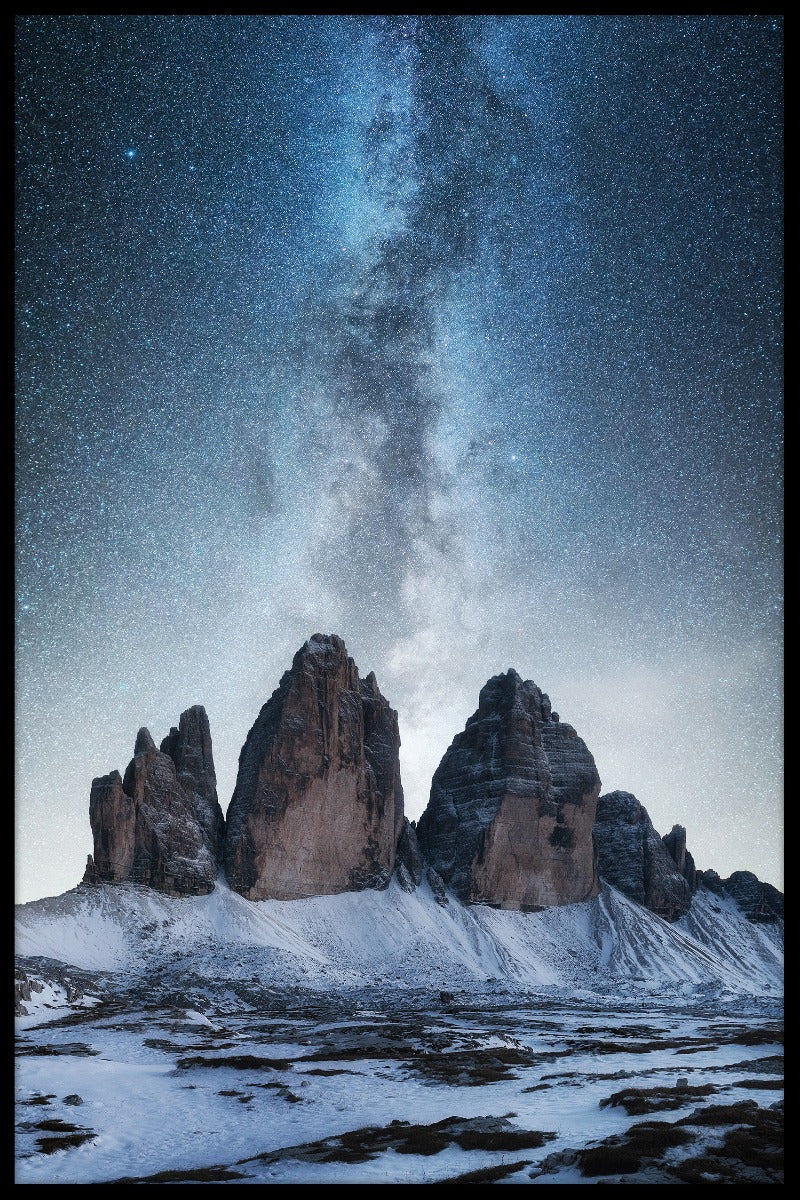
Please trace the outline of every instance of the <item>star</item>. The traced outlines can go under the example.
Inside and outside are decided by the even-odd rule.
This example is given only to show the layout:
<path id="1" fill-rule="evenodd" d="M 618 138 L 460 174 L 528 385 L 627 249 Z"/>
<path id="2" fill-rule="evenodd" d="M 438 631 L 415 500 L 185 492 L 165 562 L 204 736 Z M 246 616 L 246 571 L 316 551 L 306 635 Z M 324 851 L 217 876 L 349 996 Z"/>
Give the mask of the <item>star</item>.
<path id="1" fill-rule="evenodd" d="M 484 682 L 511 666 L 546 691 L 592 752 L 605 789 L 634 792 L 661 833 L 681 823 L 698 866 L 781 882 L 782 67 L 783 19 L 756 15 L 387 15 L 137 16 L 39 13 L 17 17 L 17 582 L 17 820 L 21 899 L 74 887 L 92 844 L 86 812 L 92 777 L 126 764 L 142 724 L 164 735 L 191 704 L 208 709 L 222 808 L 232 797 L 244 737 L 299 647 L 315 632 L 337 632 L 398 713 L 407 816 L 420 817 L 440 758 L 475 709 Z"/>

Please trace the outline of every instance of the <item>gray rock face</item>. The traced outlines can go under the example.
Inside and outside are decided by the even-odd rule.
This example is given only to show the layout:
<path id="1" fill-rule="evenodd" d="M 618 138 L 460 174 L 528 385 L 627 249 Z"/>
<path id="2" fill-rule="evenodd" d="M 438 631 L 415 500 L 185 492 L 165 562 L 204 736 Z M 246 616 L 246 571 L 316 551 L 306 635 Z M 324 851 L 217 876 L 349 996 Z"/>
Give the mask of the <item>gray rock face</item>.
<path id="1" fill-rule="evenodd" d="M 395 870 L 402 887 L 407 891 L 412 891 L 421 883 L 423 868 L 422 857 L 417 838 L 415 825 L 404 818 L 403 824 L 397 847 Z"/>
<path id="2" fill-rule="evenodd" d="M 122 778 L 117 770 L 93 780 L 90 799 L 90 819 L 94 841 L 94 856 L 90 854 L 83 882 L 138 882 L 171 895 L 204 894 L 213 891 L 220 864 L 225 821 L 217 797 L 209 723 L 204 708 L 195 706 L 182 713 L 178 728 L 173 728 L 159 751 L 146 727 L 138 732 L 133 757 Z"/>
<path id="3" fill-rule="evenodd" d="M 759 880 L 755 874 L 745 871 L 734 872 L 726 879 L 721 879 L 717 872 L 710 870 L 697 872 L 698 885 L 706 888 L 721 896 L 728 896 L 735 901 L 744 915 L 753 923 L 773 924 L 784 919 L 784 895 L 772 885 Z"/>
<path id="4" fill-rule="evenodd" d="M 592 836 L 600 780 L 592 756 L 573 728 L 553 717 L 549 699 L 532 681 L 523 681 L 514 669 L 490 679 L 481 691 L 478 709 L 453 741 L 434 775 L 428 807 L 419 822 L 417 832 L 422 854 L 462 901 L 528 911 L 586 900 L 599 891 Z"/>
<path id="5" fill-rule="evenodd" d="M 673 921 L 688 911 L 691 901 L 692 889 L 684 871 L 694 872 L 693 863 L 685 851 L 685 831 L 678 827 L 663 841 L 654 828 L 646 811 L 634 795 L 617 790 L 598 798 L 594 836 L 597 849 L 599 874 L 630 898 L 669 921 Z M 683 862 L 682 868 L 664 844 L 668 841 Z"/>
<path id="6" fill-rule="evenodd" d="M 686 848 L 686 828 L 675 824 L 669 834 L 663 836 L 662 843 L 689 886 L 690 895 L 694 895 L 697 889 L 697 873 L 693 857 Z"/>
<path id="7" fill-rule="evenodd" d="M 396 849 L 403 826 L 403 793 L 400 779 L 398 717 L 380 692 L 373 673 L 362 680 L 341 639 L 336 636 L 316 634 L 296 653 L 291 667 L 251 728 L 240 756 L 236 788 L 227 813 L 225 869 L 231 887 L 250 899 L 291 899 L 387 886 L 394 866 Z"/>
<path id="8" fill-rule="evenodd" d="M 428 866 L 426 872 L 426 877 L 436 901 L 441 907 L 445 907 L 449 906 L 449 900 L 444 883 L 441 877 L 432 867 Z"/>

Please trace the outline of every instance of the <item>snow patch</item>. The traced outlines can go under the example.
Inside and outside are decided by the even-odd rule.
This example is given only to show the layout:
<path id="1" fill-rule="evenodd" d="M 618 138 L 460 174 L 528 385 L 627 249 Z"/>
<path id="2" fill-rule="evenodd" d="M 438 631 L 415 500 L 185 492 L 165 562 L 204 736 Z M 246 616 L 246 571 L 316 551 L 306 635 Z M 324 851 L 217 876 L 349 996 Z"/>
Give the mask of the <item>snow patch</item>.
<path id="1" fill-rule="evenodd" d="M 447 907 L 439 906 L 427 882 L 409 894 L 393 879 L 386 891 L 366 891 L 292 901 L 248 901 L 220 881 L 208 896 L 168 897 L 137 884 L 82 886 L 61 896 L 17 906 L 17 951 L 21 956 L 47 958 L 88 970 L 142 972 L 180 967 L 211 978 L 237 979 L 268 986 L 296 983 L 315 988 L 390 983 L 409 987 L 500 986 L 596 990 L 611 985 L 649 992 L 666 988 L 680 994 L 708 986 L 753 994 L 780 992 L 782 985 L 782 926 L 751 925 L 732 902 L 721 902 L 701 888 L 687 917 L 671 925 L 608 886 L 593 900 L 530 914 L 461 904 L 452 896 Z"/>

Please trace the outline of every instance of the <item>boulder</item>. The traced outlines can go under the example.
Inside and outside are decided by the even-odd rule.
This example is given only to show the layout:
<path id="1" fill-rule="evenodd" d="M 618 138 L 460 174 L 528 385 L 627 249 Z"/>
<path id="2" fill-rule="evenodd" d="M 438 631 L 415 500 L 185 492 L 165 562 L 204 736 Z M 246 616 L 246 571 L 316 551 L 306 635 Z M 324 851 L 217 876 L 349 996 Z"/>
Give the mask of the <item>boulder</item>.
<path id="1" fill-rule="evenodd" d="M 95 853 L 89 856 L 83 882 L 87 884 L 137 882 L 171 895 L 204 894 L 213 891 L 220 866 L 225 821 L 217 797 L 209 722 L 204 708 L 195 706 L 182 713 L 178 728 L 173 728 L 159 750 L 146 727 L 138 730 L 133 757 L 122 778 L 117 770 L 93 780 L 90 799 L 90 817 Z"/>
<path id="2" fill-rule="evenodd" d="M 400 777 L 398 716 L 381 694 L 374 673 L 362 680 L 340 637 L 316 633 L 297 653 L 275 692 L 260 711 L 241 752 L 236 786 L 227 814 L 225 868 L 230 887 L 250 899 L 291 899 L 387 886 L 395 863 L 396 847 L 403 828 L 403 795 Z"/>
<path id="3" fill-rule="evenodd" d="M 698 887 L 703 887 L 711 891 L 722 898 L 725 894 L 724 882 L 716 871 L 709 869 L 697 872 L 697 879 Z"/>
<path id="4" fill-rule="evenodd" d="M 445 754 L 433 778 L 429 803 L 419 822 L 417 834 L 422 853 L 438 875 L 463 902 L 528 911 L 585 900 L 599 892 L 592 836 L 600 779 L 592 756 L 573 728 L 553 716 L 549 699 L 532 681 L 523 681 L 514 669 L 490 679 L 480 692 L 479 706 Z"/>
<path id="5" fill-rule="evenodd" d="M 15 968 L 15 994 L 14 1015 L 19 1016 L 25 1016 L 30 1014 L 23 1001 L 32 1001 L 32 993 L 41 993 L 44 989 L 43 984 L 38 980 L 29 976 L 26 971 L 21 968 Z"/>

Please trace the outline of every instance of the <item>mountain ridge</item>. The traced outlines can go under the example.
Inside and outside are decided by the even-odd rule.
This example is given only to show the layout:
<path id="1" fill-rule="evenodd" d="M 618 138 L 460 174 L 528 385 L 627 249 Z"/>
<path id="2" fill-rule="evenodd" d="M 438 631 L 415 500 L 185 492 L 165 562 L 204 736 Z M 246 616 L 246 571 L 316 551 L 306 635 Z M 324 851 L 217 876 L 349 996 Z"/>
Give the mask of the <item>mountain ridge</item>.
<path id="1" fill-rule="evenodd" d="M 148 730 L 140 728 L 129 768 L 94 780 L 89 808 L 95 847 L 82 882 L 68 893 L 17 907 L 17 950 L 21 967 L 19 1004 L 32 1000 L 25 963 L 52 962 L 173 989 L 252 990 L 254 1004 L 263 988 L 438 987 L 636 991 L 729 990 L 761 996 L 780 991 L 783 947 L 783 896 L 746 871 L 722 881 L 714 871 L 696 871 L 681 825 L 662 838 L 635 796 L 619 791 L 600 797 L 601 783 L 592 755 L 574 729 L 553 712 L 548 695 L 511 669 L 489 680 L 463 733 L 456 735 L 433 779 L 430 802 L 417 827 L 404 817 L 397 718 L 371 672 L 363 679 L 339 636 L 315 634 L 303 645 L 250 730 L 241 754 L 239 780 L 226 821 L 218 806 L 209 721 L 201 705 L 186 711 L 158 750 Z"/>

